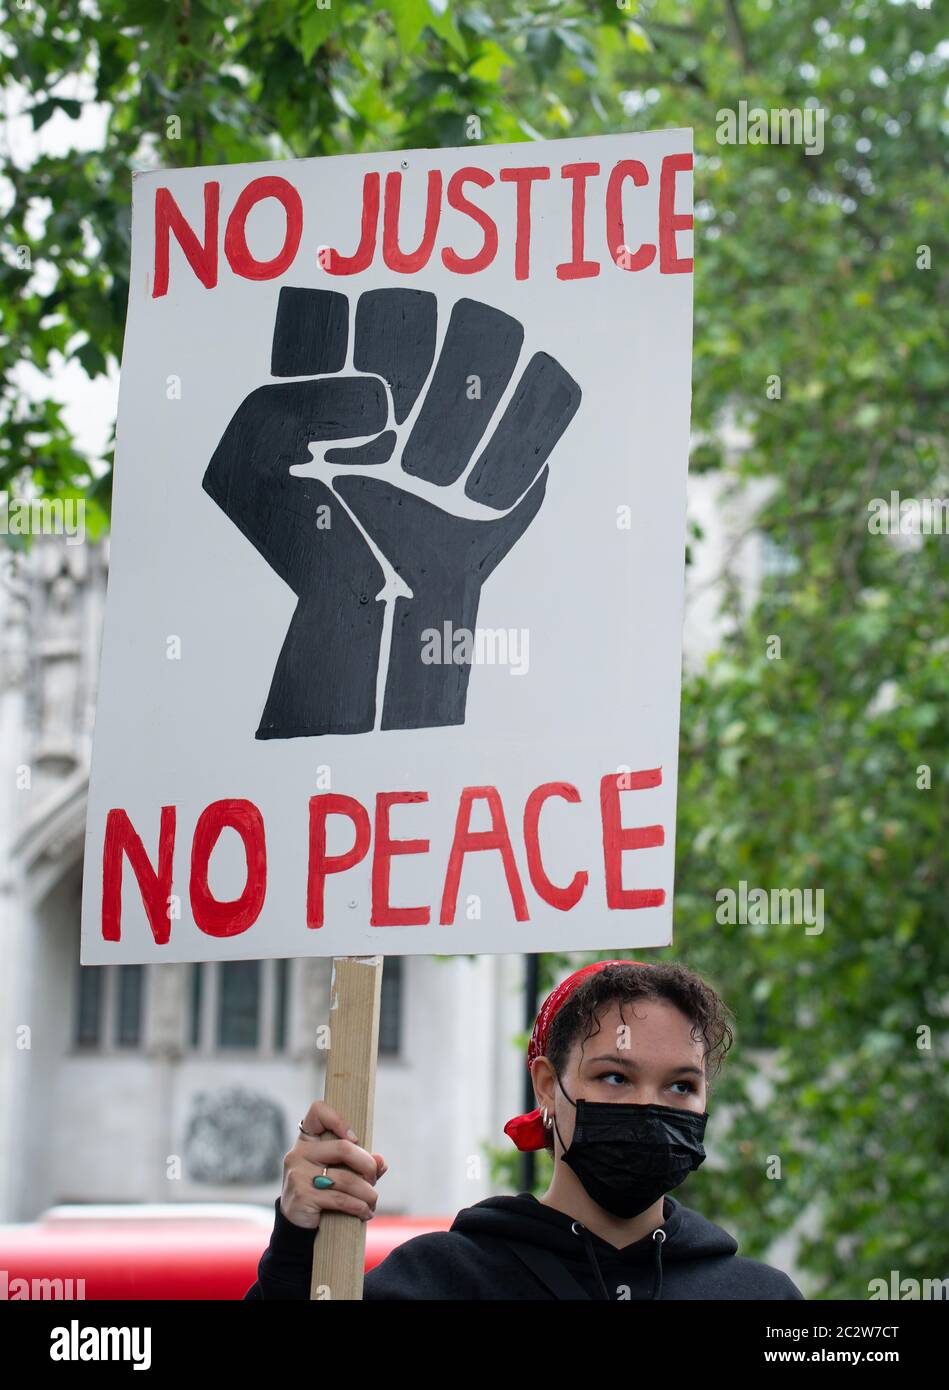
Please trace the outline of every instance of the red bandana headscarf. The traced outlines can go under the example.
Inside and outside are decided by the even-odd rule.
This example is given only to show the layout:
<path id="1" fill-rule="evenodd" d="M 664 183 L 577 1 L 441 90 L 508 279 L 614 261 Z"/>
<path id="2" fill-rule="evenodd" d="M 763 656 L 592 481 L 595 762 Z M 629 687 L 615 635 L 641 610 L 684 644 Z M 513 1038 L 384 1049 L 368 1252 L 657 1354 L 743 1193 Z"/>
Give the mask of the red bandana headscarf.
<path id="1" fill-rule="evenodd" d="M 575 989 L 590 975 L 608 966 L 622 965 L 652 966 L 652 962 L 610 960 L 595 962 L 579 969 L 567 977 L 550 993 L 538 1012 L 527 1051 L 527 1064 L 529 1068 L 535 1058 L 546 1055 L 550 1027 L 556 1014 Z M 545 1148 L 545 1132 L 540 1108 L 515 1117 L 505 1123 L 504 1130 L 520 1151 L 539 1150 Z"/>

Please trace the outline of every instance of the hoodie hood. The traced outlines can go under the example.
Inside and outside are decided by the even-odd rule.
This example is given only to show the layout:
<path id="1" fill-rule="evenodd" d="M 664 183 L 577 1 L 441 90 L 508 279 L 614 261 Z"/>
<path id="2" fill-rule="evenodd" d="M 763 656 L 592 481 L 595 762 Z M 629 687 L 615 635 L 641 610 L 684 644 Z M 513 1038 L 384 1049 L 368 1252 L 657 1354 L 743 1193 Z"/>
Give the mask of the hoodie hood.
<path id="1" fill-rule="evenodd" d="M 488 1236 L 542 1248 L 556 1255 L 568 1267 L 589 1267 L 602 1299 L 612 1300 L 605 1278 L 621 1283 L 626 1270 L 639 1282 L 642 1276 L 641 1266 L 652 1266 L 651 1292 L 646 1295 L 648 1300 L 660 1299 L 664 1265 L 736 1254 L 738 1242 L 721 1228 L 667 1195 L 663 1200 L 664 1223 L 649 1234 L 623 1248 L 617 1248 L 568 1215 L 542 1203 L 530 1193 L 520 1193 L 515 1196 L 493 1196 L 459 1212 L 450 1230 L 470 1236 Z"/>

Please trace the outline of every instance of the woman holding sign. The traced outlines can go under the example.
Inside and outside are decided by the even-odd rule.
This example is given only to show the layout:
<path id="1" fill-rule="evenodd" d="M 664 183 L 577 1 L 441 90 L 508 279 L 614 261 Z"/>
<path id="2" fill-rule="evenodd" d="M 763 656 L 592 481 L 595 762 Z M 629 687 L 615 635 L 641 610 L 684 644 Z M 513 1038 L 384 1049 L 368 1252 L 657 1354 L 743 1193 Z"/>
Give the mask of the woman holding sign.
<path id="1" fill-rule="evenodd" d="M 567 977 L 546 999 L 535 1021 L 527 1058 L 539 1107 L 509 1121 L 504 1130 L 520 1150 L 549 1149 L 554 1172 L 546 1193 L 491 1197 L 459 1212 L 450 1231 L 421 1235 L 400 1245 L 365 1277 L 364 1300 L 596 1299 L 601 1300 L 779 1300 L 804 1298 L 785 1273 L 739 1255 L 734 1237 L 668 1195 L 703 1161 L 709 1084 L 732 1040 L 721 998 L 697 975 L 681 965 L 609 961 L 590 964 Z M 285 1177 L 272 1237 L 246 1299 L 309 1299 L 314 1240 L 322 1210 L 343 1211 L 367 1221 L 375 1214 L 378 1181 L 387 1169 L 382 1157 L 359 1148 L 342 1116 L 322 1102 L 313 1102 L 301 1127 L 301 1136 L 285 1158 Z M 331 1141 L 311 1137 L 328 1129 L 340 1137 Z"/>

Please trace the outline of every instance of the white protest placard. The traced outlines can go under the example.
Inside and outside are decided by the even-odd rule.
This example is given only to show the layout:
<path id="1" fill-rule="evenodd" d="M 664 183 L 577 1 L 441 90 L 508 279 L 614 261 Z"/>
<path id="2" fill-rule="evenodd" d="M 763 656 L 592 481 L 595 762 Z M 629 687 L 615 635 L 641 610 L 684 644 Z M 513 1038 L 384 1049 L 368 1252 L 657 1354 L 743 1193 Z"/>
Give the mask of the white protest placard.
<path id="1" fill-rule="evenodd" d="M 82 963 L 419 953 L 434 954 L 637 948 L 671 942 L 691 351 L 691 131 L 671 131 L 526 144 L 414 151 L 143 173 L 134 176 L 131 291 L 120 387 L 110 572 L 89 802 L 83 896 Z"/>

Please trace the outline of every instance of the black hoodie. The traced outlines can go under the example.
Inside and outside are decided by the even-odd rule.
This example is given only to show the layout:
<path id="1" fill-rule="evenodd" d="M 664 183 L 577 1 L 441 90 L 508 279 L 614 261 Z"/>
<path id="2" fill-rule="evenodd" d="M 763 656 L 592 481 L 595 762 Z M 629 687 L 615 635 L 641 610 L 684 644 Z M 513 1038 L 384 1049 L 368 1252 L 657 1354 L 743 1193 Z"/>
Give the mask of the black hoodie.
<path id="1" fill-rule="evenodd" d="M 363 1300 L 500 1300 L 584 1299 L 616 1301 L 683 1300 L 792 1300 L 804 1297 L 787 1275 L 760 1262 L 736 1255 L 737 1243 L 727 1232 L 667 1195 L 664 1199 L 664 1224 L 651 1234 L 619 1250 L 565 1214 L 522 1192 L 516 1196 L 493 1196 L 459 1212 L 450 1230 L 417 1236 L 401 1244 L 365 1276 Z M 308 1299 L 315 1232 L 295 1226 L 282 1215 L 278 1198 L 275 1202 L 276 1221 L 269 1246 L 260 1260 L 257 1280 L 244 1299 Z"/>

